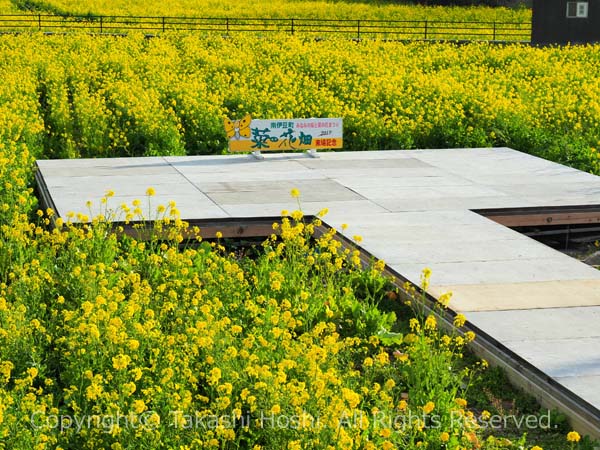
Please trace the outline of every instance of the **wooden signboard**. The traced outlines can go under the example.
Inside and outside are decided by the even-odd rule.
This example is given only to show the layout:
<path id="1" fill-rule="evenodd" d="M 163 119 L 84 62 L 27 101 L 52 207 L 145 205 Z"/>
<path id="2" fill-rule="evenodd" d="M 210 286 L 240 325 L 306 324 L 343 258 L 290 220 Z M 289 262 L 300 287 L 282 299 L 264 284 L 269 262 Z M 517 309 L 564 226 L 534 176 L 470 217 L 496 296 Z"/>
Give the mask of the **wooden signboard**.
<path id="1" fill-rule="evenodd" d="M 341 118 L 279 119 L 259 120 L 253 119 L 247 114 L 244 118 L 234 121 L 224 118 L 224 124 L 231 152 L 253 152 L 295 150 L 337 149 L 343 147 L 343 124 Z"/>

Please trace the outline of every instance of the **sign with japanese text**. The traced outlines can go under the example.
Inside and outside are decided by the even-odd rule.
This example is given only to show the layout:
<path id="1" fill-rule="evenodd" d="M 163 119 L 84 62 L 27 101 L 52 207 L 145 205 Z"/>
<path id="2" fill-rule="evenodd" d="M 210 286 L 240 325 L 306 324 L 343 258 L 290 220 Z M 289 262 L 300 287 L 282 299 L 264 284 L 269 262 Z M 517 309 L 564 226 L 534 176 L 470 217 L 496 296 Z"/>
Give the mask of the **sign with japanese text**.
<path id="1" fill-rule="evenodd" d="M 243 152 L 297 150 L 330 149 L 343 148 L 343 126 L 341 118 L 280 119 L 262 120 L 255 120 L 248 115 L 241 119 L 234 121 L 224 119 L 225 128 L 231 152 Z"/>

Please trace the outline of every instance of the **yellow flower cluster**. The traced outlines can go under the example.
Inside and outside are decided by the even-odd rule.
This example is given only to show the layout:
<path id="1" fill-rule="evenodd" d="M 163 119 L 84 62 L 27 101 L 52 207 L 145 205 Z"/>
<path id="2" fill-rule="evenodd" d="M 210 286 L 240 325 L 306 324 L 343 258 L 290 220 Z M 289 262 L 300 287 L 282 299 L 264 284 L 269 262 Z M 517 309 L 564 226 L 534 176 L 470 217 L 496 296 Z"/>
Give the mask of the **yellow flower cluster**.
<path id="1" fill-rule="evenodd" d="M 221 118 L 238 118 L 249 112 L 256 118 L 317 117 L 342 117 L 344 121 L 344 144 L 346 150 L 491 146 L 510 146 L 599 174 L 600 89 L 593 75 L 600 60 L 600 46 L 537 49 L 518 45 L 496 46 L 484 44 L 462 45 L 363 41 L 359 43 L 344 39 L 310 40 L 295 36 L 257 37 L 243 34 L 234 38 L 180 34 L 147 40 L 141 34 L 110 40 L 86 35 L 48 36 L 30 34 L 0 37 L 0 55 L 12 64 L 0 67 L 1 84 L 0 123 L 8 156 L 15 154 L 11 146 L 26 144 L 29 152 L 37 157 L 65 157 L 221 153 L 227 146 Z"/>
<path id="2" fill-rule="evenodd" d="M 578 432 L 574 431 L 572 431 L 567 434 L 567 441 L 571 442 L 575 442 L 575 443 L 580 441 L 581 437 Z"/>
<path id="3" fill-rule="evenodd" d="M 89 223 L 77 225 L 67 221 L 54 228 L 42 225 L 54 212 L 40 212 L 40 225 L 23 221 L 1 242 L 12 249 L 0 275 L 0 436 L 9 448 L 217 448 L 386 448 L 408 449 L 445 444 L 474 449 L 478 428 L 464 400 L 451 395 L 469 375 L 468 369 L 449 374 L 465 343 L 438 331 L 435 316 L 415 317 L 413 331 L 405 336 L 394 331 L 396 315 L 379 311 L 378 302 L 388 297 L 389 281 L 381 275 L 386 265 L 378 261 L 365 270 L 353 249 L 344 247 L 318 219 L 308 224 L 299 210 L 282 219 L 253 260 L 227 254 L 220 242 L 183 241 L 199 232 L 169 215 L 137 228 L 140 239 L 112 233 L 105 217 L 93 217 Z M 433 418 L 441 424 L 432 428 Z M 149 187 L 148 198 L 156 193 Z"/>

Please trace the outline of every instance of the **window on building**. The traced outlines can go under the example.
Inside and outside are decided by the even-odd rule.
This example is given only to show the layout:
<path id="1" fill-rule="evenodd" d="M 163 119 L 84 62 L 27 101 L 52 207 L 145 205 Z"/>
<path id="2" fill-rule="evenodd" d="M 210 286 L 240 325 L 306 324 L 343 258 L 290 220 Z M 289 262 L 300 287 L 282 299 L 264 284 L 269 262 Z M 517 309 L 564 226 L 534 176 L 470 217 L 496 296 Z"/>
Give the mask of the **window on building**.
<path id="1" fill-rule="evenodd" d="M 567 2 L 567 18 L 588 18 L 588 2 Z"/>

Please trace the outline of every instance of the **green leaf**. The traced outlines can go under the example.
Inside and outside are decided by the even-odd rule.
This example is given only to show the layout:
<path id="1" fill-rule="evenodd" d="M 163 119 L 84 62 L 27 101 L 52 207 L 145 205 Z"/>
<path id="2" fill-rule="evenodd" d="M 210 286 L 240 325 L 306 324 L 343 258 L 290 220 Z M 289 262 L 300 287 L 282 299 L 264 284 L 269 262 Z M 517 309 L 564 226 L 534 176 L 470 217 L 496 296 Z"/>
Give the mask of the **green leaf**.
<path id="1" fill-rule="evenodd" d="M 381 328 L 376 335 L 385 346 L 398 345 L 402 343 L 404 335 L 401 333 L 392 332 L 384 328 Z"/>

